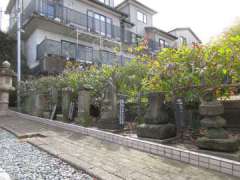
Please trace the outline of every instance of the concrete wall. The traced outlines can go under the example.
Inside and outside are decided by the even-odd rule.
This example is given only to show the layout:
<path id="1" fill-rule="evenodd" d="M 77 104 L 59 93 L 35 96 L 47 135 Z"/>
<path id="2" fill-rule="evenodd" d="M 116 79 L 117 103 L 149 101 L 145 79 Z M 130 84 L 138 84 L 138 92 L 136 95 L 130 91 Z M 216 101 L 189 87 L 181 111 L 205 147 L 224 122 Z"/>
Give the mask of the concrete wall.
<path id="1" fill-rule="evenodd" d="M 132 28 L 131 27 L 131 31 L 135 33 L 143 36 L 145 32 L 145 27 L 148 27 L 153 25 L 153 15 L 148 10 L 141 6 L 137 4 L 131 2 L 126 4 L 120 8 L 118 8 L 120 11 L 125 13 L 129 15 L 129 21 L 136 25 Z M 147 17 L 147 23 L 142 22 L 137 19 L 137 12 L 140 12 L 146 15 Z"/>

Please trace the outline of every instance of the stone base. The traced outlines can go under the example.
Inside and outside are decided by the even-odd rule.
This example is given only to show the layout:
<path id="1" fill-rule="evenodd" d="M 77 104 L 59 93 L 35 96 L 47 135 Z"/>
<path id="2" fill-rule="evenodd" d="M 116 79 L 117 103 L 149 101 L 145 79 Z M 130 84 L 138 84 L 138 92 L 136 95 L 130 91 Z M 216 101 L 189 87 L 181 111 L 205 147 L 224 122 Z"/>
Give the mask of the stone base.
<path id="1" fill-rule="evenodd" d="M 90 118 L 89 113 L 79 113 L 77 118 L 75 118 L 75 122 L 81 125 L 86 127 L 91 126 L 93 122 L 91 116 Z"/>
<path id="2" fill-rule="evenodd" d="M 205 137 L 197 139 L 196 144 L 200 149 L 211 150 L 223 152 L 235 152 L 237 151 L 239 146 L 238 141 L 237 139 L 212 139 L 204 138 Z"/>
<path id="3" fill-rule="evenodd" d="M 61 114 L 57 114 L 56 116 L 56 120 L 59 121 L 63 121 L 63 115 Z"/>
<path id="4" fill-rule="evenodd" d="M 162 140 L 171 138 L 176 136 L 176 129 L 175 125 L 171 124 L 154 125 L 142 124 L 137 127 L 137 133 L 138 137 L 145 138 L 149 138 Z"/>
<path id="5" fill-rule="evenodd" d="M 0 103 L 0 116 L 6 116 L 8 111 L 8 103 Z"/>
<path id="6" fill-rule="evenodd" d="M 113 130 L 120 129 L 120 124 L 119 126 L 118 118 L 115 116 L 114 115 L 112 111 L 104 111 L 106 112 L 102 112 L 101 118 L 98 120 L 97 125 L 98 128 L 103 129 Z"/>
<path id="7" fill-rule="evenodd" d="M 118 121 L 117 119 L 115 120 L 111 119 L 105 120 L 107 119 L 100 119 L 97 123 L 97 127 L 100 129 L 115 130 L 120 129 L 120 124 L 119 126 Z"/>
<path id="8" fill-rule="evenodd" d="M 43 115 L 44 118 L 49 119 L 50 118 L 50 114 L 52 113 L 48 112 L 44 112 Z"/>

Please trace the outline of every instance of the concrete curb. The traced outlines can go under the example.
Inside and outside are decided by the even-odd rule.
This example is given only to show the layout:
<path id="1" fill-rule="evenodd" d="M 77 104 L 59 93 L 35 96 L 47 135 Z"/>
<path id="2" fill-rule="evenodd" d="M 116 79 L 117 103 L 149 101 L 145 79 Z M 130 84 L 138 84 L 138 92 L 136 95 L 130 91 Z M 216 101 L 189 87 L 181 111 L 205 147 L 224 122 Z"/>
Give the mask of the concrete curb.
<path id="1" fill-rule="evenodd" d="M 226 174 L 235 176 L 240 178 L 240 162 L 230 160 L 213 156 L 203 154 L 181 149 L 168 146 L 151 142 L 126 137 L 103 131 L 84 127 L 51 120 L 46 119 L 24 114 L 12 111 L 9 111 L 8 114 L 14 116 L 41 123 L 56 127 L 90 136 L 98 139 L 125 146 L 138 150 L 149 153 L 175 160 L 179 161 L 199 167 L 208 169 L 220 172 Z"/>

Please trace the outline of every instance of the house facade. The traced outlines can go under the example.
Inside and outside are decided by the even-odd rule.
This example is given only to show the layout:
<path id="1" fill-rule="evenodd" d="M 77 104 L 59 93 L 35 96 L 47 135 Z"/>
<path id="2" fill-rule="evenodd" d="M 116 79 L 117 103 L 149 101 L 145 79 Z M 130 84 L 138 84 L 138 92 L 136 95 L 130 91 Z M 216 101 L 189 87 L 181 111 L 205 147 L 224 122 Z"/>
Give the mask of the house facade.
<path id="1" fill-rule="evenodd" d="M 179 47 L 183 45 L 185 45 L 189 47 L 191 47 L 197 44 L 201 44 L 202 43 L 199 37 L 195 34 L 191 28 L 177 28 L 175 29 L 174 29 L 170 31 L 169 30 L 169 34 L 171 34 L 175 36 L 176 38 L 177 36 L 177 42 L 176 40 L 177 47 Z"/>
<path id="2" fill-rule="evenodd" d="M 177 47 L 176 40 L 179 40 L 172 32 L 168 33 L 153 27 L 153 15 L 157 12 L 135 0 L 125 0 L 116 7 L 113 0 L 23 0 L 22 7 L 22 25 L 23 31 L 22 36 L 23 52 L 27 59 L 28 66 L 33 70 L 51 72 L 58 72 L 62 71 L 65 61 L 71 59 L 81 62 L 87 63 L 106 64 L 118 64 L 122 65 L 135 56 L 127 52 L 128 48 L 136 45 L 139 39 L 143 39 L 147 40 L 150 50 L 154 52 L 164 47 Z M 10 16 L 9 33 L 15 35 L 16 31 L 16 19 L 15 17 L 17 9 L 16 0 L 10 0 L 7 8 L 7 12 Z"/>

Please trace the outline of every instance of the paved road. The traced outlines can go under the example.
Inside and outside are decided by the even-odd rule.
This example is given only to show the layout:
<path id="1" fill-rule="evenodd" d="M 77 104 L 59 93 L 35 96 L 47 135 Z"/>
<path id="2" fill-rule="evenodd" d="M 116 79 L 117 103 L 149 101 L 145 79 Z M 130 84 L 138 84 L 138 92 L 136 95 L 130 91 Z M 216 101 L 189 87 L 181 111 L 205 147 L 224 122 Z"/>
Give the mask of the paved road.
<path id="1" fill-rule="evenodd" d="M 74 165 L 84 170 L 93 175 L 105 180 L 120 180 L 124 179 L 131 180 L 135 179 L 136 180 L 237 180 L 238 178 L 219 173 L 209 170 L 198 168 L 187 164 L 153 155 L 100 140 L 94 138 L 52 127 L 24 119 L 13 117 L 0 118 L 0 127 L 3 127 L 13 132 L 17 135 L 22 137 L 26 137 L 26 135 L 31 135 L 36 134 L 45 136 L 47 137 L 30 137 L 27 141 L 52 154 L 57 156 Z"/>

